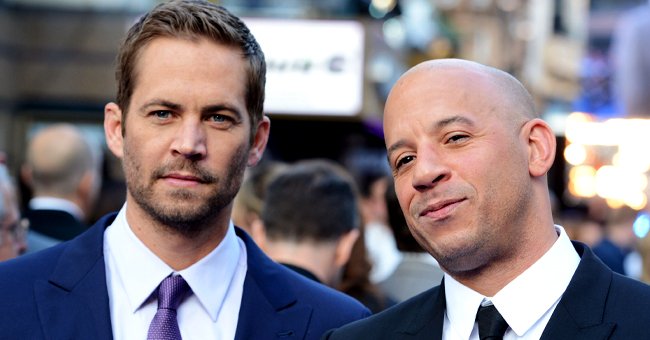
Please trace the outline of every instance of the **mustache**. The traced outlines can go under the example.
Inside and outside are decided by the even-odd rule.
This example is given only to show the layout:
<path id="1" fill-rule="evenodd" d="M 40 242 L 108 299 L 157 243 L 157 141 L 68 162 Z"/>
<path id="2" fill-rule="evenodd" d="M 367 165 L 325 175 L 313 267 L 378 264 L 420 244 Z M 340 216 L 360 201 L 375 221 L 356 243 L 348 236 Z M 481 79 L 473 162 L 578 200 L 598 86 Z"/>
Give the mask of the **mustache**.
<path id="1" fill-rule="evenodd" d="M 202 183 L 207 184 L 216 182 L 218 178 L 207 170 L 201 167 L 195 162 L 185 160 L 181 160 L 162 165 L 155 169 L 152 174 L 152 177 L 154 180 L 166 177 L 169 173 L 174 172 L 183 172 L 195 177 Z"/>

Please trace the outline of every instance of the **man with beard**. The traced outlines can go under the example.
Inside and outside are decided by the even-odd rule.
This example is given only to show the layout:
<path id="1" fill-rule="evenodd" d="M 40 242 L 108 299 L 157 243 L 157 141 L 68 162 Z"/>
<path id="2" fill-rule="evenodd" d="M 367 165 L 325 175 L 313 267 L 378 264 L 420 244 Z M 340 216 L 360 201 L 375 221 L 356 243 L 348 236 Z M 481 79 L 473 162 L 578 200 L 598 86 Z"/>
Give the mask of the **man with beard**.
<path id="1" fill-rule="evenodd" d="M 294 273 L 268 259 L 244 232 L 233 226 L 230 217 L 233 199 L 240 186 L 245 168 L 256 164 L 261 157 L 268 139 L 270 120 L 263 113 L 265 62 L 259 46 L 244 24 L 223 8 L 204 1 L 179 0 L 159 5 L 141 18 L 128 32 L 117 58 L 117 101 L 106 105 L 104 125 L 108 148 L 122 160 L 127 186 L 126 204 L 118 213 L 106 216 L 78 238 L 0 267 L 0 316 L 0 338 L 33 339 L 229 339 L 268 339 L 281 337 L 316 340 L 325 331 L 368 315 L 368 310 L 349 297 Z"/>
<path id="2" fill-rule="evenodd" d="M 531 96 L 515 78 L 499 70 L 466 60 L 444 59 L 424 62 L 407 71 L 392 88 L 385 105 L 384 128 L 388 159 L 393 172 L 395 191 L 409 228 L 415 238 L 438 262 L 445 275 L 441 284 L 383 312 L 343 327 L 327 335 L 330 339 L 650 339 L 650 328 L 646 326 L 650 309 L 650 286 L 614 273 L 601 262 L 585 244 L 570 241 L 563 227 L 554 224 L 546 175 L 554 161 L 556 144 L 553 131 L 536 113 Z"/>

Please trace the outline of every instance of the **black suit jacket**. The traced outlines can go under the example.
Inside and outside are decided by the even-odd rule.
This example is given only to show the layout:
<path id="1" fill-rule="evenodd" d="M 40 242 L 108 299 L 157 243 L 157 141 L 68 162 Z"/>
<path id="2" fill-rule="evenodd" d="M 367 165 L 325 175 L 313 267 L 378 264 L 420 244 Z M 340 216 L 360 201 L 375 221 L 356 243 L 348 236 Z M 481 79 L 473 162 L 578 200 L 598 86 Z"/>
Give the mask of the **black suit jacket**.
<path id="1" fill-rule="evenodd" d="M 53 238 L 62 241 L 70 240 L 79 235 L 88 229 L 88 226 L 71 214 L 65 211 L 48 209 L 37 209 L 35 210 L 29 209 L 24 212 L 24 217 L 28 219 L 30 223 L 30 230 L 35 231 L 45 236 Z"/>
<path id="2" fill-rule="evenodd" d="M 581 258 L 579 265 L 567 289 L 564 293 L 542 335 L 541 339 L 570 339 L 574 340 L 623 339 L 650 339 L 650 286 L 612 272 L 584 244 L 573 242 L 575 248 Z M 355 322 L 326 334 L 323 339 L 442 339 L 445 305 L 444 283 L 390 309 L 363 320 Z"/>
<path id="3" fill-rule="evenodd" d="M 114 219 L 115 213 L 101 219 L 85 233 L 72 240 L 36 253 L 25 255 L 0 264 L 0 339 L 86 339 L 107 340 L 112 338 L 109 302 L 103 253 L 104 230 Z M 319 339 L 326 330 L 337 327 L 369 315 L 369 311 L 355 300 L 339 292 L 305 278 L 274 262 L 264 255 L 246 233 L 237 228 L 237 234 L 246 244 L 248 269 L 246 273 L 235 339 Z"/>

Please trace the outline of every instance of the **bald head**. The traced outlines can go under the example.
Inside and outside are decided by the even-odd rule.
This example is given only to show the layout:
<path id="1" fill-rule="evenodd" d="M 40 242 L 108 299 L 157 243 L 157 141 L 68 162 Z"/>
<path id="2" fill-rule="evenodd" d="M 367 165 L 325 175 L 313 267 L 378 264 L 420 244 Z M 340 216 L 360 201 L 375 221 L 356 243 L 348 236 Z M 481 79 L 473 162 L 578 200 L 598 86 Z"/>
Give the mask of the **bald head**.
<path id="1" fill-rule="evenodd" d="M 504 113 L 518 121 L 522 118 L 526 120 L 538 117 L 531 95 L 517 79 L 504 71 L 471 61 L 459 59 L 436 59 L 423 62 L 415 66 L 402 75 L 389 94 L 387 105 L 397 96 L 401 96 L 404 91 L 411 91 L 415 88 L 422 88 L 429 89 L 428 95 L 442 95 L 443 92 L 464 93 L 461 100 L 472 98 L 484 99 L 486 104 L 494 105 L 497 113 Z M 501 108 L 496 110 L 497 106 Z"/>
<path id="2" fill-rule="evenodd" d="M 77 189 L 82 178 L 86 172 L 94 170 L 95 164 L 90 146 L 78 129 L 69 124 L 56 124 L 40 130 L 32 139 L 28 147 L 27 166 L 31 175 L 30 180 L 35 195 L 65 196 L 74 193 Z"/>

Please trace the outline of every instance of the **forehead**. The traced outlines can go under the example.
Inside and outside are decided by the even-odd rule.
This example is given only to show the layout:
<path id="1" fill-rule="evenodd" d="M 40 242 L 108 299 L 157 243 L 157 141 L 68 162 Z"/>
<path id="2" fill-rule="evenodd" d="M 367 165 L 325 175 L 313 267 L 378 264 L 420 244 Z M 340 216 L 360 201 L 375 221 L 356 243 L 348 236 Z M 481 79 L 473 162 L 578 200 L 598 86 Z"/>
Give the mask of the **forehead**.
<path id="1" fill-rule="evenodd" d="M 503 101 L 503 96 L 499 94 L 496 83 L 486 74 L 472 70 L 458 69 L 443 69 L 437 70 L 421 69 L 406 74 L 401 78 L 391 91 L 387 100 L 384 115 L 384 127 L 387 140 L 391 138 L 392 132 L 397 128 L 416 122 L 428 124 L 434 121 L 447 119 L 458 116 L 462 116 L 473 121 L 479 122 L 484 118 L 494 115 Z"/>
<path id="2" fill-rule="evenodd" d="M 163 88 L 167 85 L 174 86 L 181 86 L 181 83 L 207 86 L 206 90 L 217 90 L 243 96 L 247 69 L 247 64 L 238 47 L 218 43 L 206 38 L 191 39 L 168 37 L 159 37 L 153 39 L 144 46 L 137 57 L 135 67 L 136 80 L 135 91 L 146 85 L 154 85 L 158 88 Z"/>

